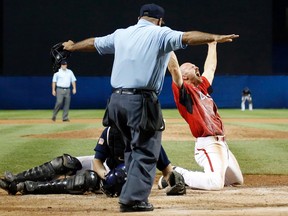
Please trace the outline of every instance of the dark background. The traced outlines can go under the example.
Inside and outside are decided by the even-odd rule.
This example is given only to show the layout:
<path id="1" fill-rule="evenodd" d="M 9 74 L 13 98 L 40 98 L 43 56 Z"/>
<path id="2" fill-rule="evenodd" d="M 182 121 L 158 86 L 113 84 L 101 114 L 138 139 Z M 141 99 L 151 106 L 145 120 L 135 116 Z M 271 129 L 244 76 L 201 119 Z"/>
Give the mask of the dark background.
<path id="1" fill-rule="evenodd" d="M 174 0 L 151 1 L 131 0 L 24 0 L 2 0 L 0 5 L 2 34 L 0 39 L 0 76 L 52 76 L 51 62 L 49 53 L 52 46 L 57 43 L 70 39 L 77 41 L 90 37 L 101 36 L 111 33 L 118 28 L 124 28 L 137 22 L 139 10 L 142 4 L 154 2 L 164 7 L 166 12 L 165 19 L 166 25 L 173 29 L 183 31 L 196 30 L 213 33 L 226 34 L 235 33 L 241 36 L 231 44 L 219 44 L 218 49 L 218 59 L 217 74 L 222 75 L 263 75 L 288 74 L 288 0 Z M 87 53 L 73 53 L 69 60 L 69 66 L 77 76 L 89 76 L 110 75 L 113 59 L 113 55 L 100 56 L 97 52 L 93 54 Z M 207 46 L 203 45 L 177 51 L 179 62 L 192 61 L 202 68 L 206 56 Z"/>

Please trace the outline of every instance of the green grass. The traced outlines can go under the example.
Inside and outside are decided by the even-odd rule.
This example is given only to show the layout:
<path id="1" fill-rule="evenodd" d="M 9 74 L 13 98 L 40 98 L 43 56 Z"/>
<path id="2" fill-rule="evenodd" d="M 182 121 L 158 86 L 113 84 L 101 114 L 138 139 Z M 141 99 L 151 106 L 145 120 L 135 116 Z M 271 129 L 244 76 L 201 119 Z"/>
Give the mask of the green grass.
<path id="1" fill-rule="evenodd" d="M 0 110 L 0 119 L 51 119 L 52 115 L 52 111 L 50 110 Z M 71 118 L 91 119 L 96 118 L 102 118 L 104 114 L 104 110 L 70 110 L 69 114 Z M 58 113 L 58 119 L 59 117 L 61 118 L 62 113 Z"/>
<path id="2" fill-rule="evenodd" d="M 222 118 L 250 118 L 254 119 L 265 118 L 277 119 L 288 118 L 288 113 L 287 109 L 255 109 L 252 111 L 247 111 L 249 110 L 243 111 L 242 111 L 239 109 L 220 109 L 219 112 Z"/>
<path id="3" fill-rule="evenodd" d="M 70 110 L 71 123 L 63 123 L 55 124 L 51 123 L 43 124 L 32 124 L 27 123 L 23 124 L 0 124 L 0 176 L 6 169 L 14 172 L 18 172 L 43 163 L 63 153 L 68 153 L 77 156 L 94 154 L 93 150 L 96 144 L 96 139 L 54 139 L 32 138 L 28 135 L 35 134 L 52 134 L 56 132 L 79 130 L 91 128 L 102 128 L 101 123 L 73 123 L 73 119 L 85 119 L 102 118 L 105 110 Z M 233 140 L 228 143 L 231 150 L 237 158 L 242 170 L 244 174 L 288 174 L 287 164 L 288 148 L 288 139 L 276 139 L 246 140 Z M 236 118 L 242 119 L 249 118 L 260 119 L 258 118 L 284 119 L 285 123 L 273 123 L 233 122 L 229 122 L 228 124 L 279 131 L 288 131 L 288 111 L 284 109 L 255 110 L 252 112 L 247 111 L 243 112 L 235 109 L 221 109 L 219 112 L 223 119 Z M 194 143 L 185 141 L 164 141 L 163 145 L 169 157 L 173 164 L 191 169 L 201 170 L 194 161 L 193 151 L 194 147 Z M 52 110 L 0 110 L 0 119 L 50 119 L 52 114 Z M 164 118 L 181 118 L 177 110 L 165 109 L 163 111 Z"/>
<path id="4" fill-rule="evenodd" d="M 283 174 L 287 175 L 288 173 L 287 164 L 288 148 L 287 144 L 287 140 L 280 140 L 275 139 L 271 140 L 264 140 L 242 141 L 236 141 L 229 143 L 229 147 L 236 157 L 240 165 L 242 171 L 246 174 Z"/>

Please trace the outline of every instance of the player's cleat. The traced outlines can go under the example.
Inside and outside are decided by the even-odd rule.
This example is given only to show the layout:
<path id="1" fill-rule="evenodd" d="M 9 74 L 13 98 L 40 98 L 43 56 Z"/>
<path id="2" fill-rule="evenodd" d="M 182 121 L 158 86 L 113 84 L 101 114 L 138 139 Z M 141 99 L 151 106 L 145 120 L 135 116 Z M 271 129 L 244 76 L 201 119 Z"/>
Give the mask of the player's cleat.
<path id="1" fill-rule="evenodd" d="M 5 180 L 1 179 L 0 180 L 0 188 L 4 190 L 8 191 L 9 187 L 9 182 L 8 184 Z"/>
<path id="2" fill-rule="evenodd" d="M 161 176 L 158 181 L 158 189 L 160 190 L 166 188 L 168 185 L 167 181 L 165 180 L 163 176 Z"/>
<path id="3" fill-rule="evenodd" d="M 14 182 L 11 183 L 3 179 L 0 179 L 0 188 L 7 191 L 9 193 L 7 194 L 14 195 L 18 192 L 17 189 L 17 184 L 18 183 Z"/>

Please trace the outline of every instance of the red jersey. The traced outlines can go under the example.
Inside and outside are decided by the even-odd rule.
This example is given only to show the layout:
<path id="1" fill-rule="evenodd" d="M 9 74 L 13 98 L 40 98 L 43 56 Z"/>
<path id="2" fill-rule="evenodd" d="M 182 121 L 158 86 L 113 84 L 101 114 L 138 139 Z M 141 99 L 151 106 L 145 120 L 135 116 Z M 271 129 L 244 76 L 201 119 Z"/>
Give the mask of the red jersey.
<path id="1" fill-rule="evenodd" d="M 191 132 L 195 138 L 202 137 L 220 135 L 224 135 L 224 130 L 222 121 L 218 112 L 218 108 L 209 94 L 212 92 L 212 88 L 209 82 L 206 78 L 202 76 L 202 83 L 197 86 L 197 87 L 191 84 L 183 83 L 182 87 L 179 89 L 173 81 L 172 84 L 172 90 L 174 95 L 174 99 L 179 112 L 188 124 L 190 128 Z"/>

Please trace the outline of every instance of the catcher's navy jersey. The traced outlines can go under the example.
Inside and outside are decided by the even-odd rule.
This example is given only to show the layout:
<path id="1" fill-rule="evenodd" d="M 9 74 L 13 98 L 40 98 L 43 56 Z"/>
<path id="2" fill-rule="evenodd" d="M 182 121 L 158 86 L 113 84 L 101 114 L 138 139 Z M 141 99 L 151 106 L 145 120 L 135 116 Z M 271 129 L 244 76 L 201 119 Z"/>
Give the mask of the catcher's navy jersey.
<path id="1" fill-rule="evenodd" d="M 111 129 L 111 127 L 106 127 L 103 131 L 99 139 L 98 140 L 96 147 L 94 148 L 95 154 L 94 158 L 101 160 L 103 163 L 106 159 L 107 166 L 111 169 L 118 165 L 119 164 L 124 163 L 124 154 L 125 146 L 123 146 L 122 142 L 123 141 L 118 139 L 122 138 L 118 136 L 115 134 L 121 135 L 119 134 L 121 133 L 114 131 L 118 129 Z M 161 171 L 167 166 L 170 164 L 170 160 L 169 160 L 163 147 L 161 146 L 160 152 L 159 159 L 157 162 L 157 168 Z M 115 150 L 112 149 L 115 148 Z"/>
<path id="2" fill-rule="evenodd" d="M 108 131 L 109 127 L 108 127 L 104 129 L 99 139 L 98 140 L 96 147 L 94 148 L 95 154 L 94 158 L 101 160 L 103 163 L 110 155 L 110 150 L 107 143 L 108 137 Z"/>

